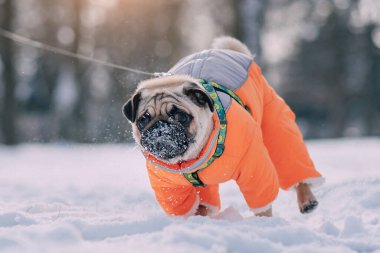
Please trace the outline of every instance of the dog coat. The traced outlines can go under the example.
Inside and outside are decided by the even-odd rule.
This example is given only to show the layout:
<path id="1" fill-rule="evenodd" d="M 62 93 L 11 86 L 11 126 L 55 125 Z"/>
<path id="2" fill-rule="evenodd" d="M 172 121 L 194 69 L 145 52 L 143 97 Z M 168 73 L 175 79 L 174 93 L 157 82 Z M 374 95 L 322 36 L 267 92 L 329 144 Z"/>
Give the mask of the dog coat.
<path id="1" fill-rule="evenodd" d="M 248 107 L 249 112 L 232 98 L 225 93 L 217 92 L 226 113 L 228 125 L 223 154 L 204 169 L 197 172 L 199 178 L 207 187 L 195 188 L 182 174 L 193 172 L 204 166 L 213 154 L 216 148 L 219 130 L 221 125 L 215 111 L 213 116 L 214 128 L 207 143 L 197 159 L 179 164 L 166 164 L 145 153 L 147 160 L 146 164 L 151 184 L 158 202 L 167 214 L 179 216 L 194 214 L 199 204 L 203 204 L 212 211 L 220 210 L 219 184 L 231 180 L 236 181 L 249 207 L 256 213 L 267 211 L 277 196 L 279 188 L 288 189 L 302 182 L 313 184 L 318 184 L 323 182 L 321 175 L 315 168 L 303 141 L 302 135 L 295 122 L 295 115 L 264 78 L 258 65 L 254 62 L 252 57 L 230 50 L 213 49 L 190 55 L 179 61 L 168 73 L 175 75 L 187 75 L 196 79 L 201 79 L 219 84 L 233 91 L 243 102 Z"/>

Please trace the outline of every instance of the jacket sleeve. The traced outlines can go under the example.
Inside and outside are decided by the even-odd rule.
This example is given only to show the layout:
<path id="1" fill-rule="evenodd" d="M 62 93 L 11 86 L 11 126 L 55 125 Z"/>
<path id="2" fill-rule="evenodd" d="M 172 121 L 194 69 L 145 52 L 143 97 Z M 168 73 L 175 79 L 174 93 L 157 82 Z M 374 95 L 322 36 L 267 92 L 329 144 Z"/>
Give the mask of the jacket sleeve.
<path id="1" fill-rule="evenodd" d="M 309 182 L 313 185 L 321 184 L 324 180 L 321 175 L 316 169 L 311 159 L 303 138 L 302 134 L 295 121 L 295 115 L 283 99 L 278 96 L 272 87 L 271 88 L 263 76 L 261 76 L 261 80 L 264 91 L 264 99 L 266 102 L 263 109 L 262 129 L 263 137 L 265 145 L 269 152 L 272 161 L 276 168 L 279 179 L 280 185 L 282 189 L 288 189 L 294 186 L 300 182 Z"/>
<path id="2" fill-rule="evenodd" d="M 196 211 L 200 202 L 200 199 L 195 188 L 191 185 L 180 185 L 169 182 L 164 178 L 160 178 L 154 171 L 155 170 L 148 169 L 149 179 L 157 200 L 160 205 L 167 215 L 180 216 L 188 216 L 193 215 Z"/>
<path id="3" fill-rule="evenodd" d="M 277 198 L 279 187 L 278 179 L 276 171 L 262 140 L 260 129 L 256 123 L 247 136 L 250 136 L 251 142 L 245 154 L 237 167 L 236 175 L 235 179 L 250 209 L 255 213 L 260 213 L 269 209 L 272 202 Z"/>
<path id="4" fill-rule="evenodd" d="M 217 214 L 220 209 L 221 206 L 219 192 L 219 186 L 220 185 L 217 184 L 213 185 L 208 185 L 204 187 L 198 189 L 197 188 L 200 199 L 200 204 L 206 206 L 208 209 L 208 214 L 209 216 L 213 216 Z"/>

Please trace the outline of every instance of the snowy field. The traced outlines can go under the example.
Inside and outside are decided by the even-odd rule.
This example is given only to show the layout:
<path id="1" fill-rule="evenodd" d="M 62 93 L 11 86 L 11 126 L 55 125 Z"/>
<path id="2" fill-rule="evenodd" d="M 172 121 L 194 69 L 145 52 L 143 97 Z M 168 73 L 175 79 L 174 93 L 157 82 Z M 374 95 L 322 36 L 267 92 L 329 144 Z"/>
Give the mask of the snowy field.
<path id="1" fill-rule="evenodd" d="M 135 147 L 124 145 L 73 146 L 69 145 L 24 145 L 12 148 L 0 147 L 0 252 L 66 252 L 90 253 L 107 252 L 163 252 L 167 253 L 196 252 L 247 252 L 272 253 L 285 252 L 289 253 L 340 252 L 380 252 L 380 139 L 354 139 L 348 140 L 309 141 L 308 146 L 317 166 L 327 179 L 326 184 L 316 189 L 316 194 L 321 204 L 315 213 L 307 215 L 298 214 L 295 192 L 282 192 L 274 205 L 274 218 L 253 218 L 234 182 L 223 184 L 221 189 L 222 211 L 218 218 L 192 217 L 186 220 L 166 217 L 158 206 L 149 185 L 142 156 Z"/>

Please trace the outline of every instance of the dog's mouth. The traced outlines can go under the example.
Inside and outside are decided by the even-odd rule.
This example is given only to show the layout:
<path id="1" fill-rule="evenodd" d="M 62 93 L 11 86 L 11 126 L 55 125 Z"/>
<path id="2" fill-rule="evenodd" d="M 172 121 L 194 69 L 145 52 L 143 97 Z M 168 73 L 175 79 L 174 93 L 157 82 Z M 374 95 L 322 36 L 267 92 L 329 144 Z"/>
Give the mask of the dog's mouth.
<path id="1" fill-rule="evenodd" d="M 149 153 L 161 160 L 169 160 L 184 154 L 188 148 L 190 143 L 192 139 L 187 132 L 184 126 L 180 124 L 172 123 L 160 120 L 156 122 L 149 128 L 142 133 L 141 142 L 142 147 Z"/>

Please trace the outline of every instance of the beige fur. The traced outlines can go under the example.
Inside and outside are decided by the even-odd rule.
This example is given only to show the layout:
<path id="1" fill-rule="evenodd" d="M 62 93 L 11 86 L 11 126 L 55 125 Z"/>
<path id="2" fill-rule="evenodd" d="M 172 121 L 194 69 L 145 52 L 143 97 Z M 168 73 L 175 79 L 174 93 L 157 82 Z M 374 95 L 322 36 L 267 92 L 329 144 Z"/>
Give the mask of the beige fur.
<path id="1" fill-rule="evenodd" d="M 213 128 L 212 112 L 210 111 L 208 107 L 204 108 L 195 105 L 187 96 L 183 94 L 183 90 L 192 83 L 195 83 L 199 89 L 204 89 L 203 87 L 197 80 L 185 75 L 175 75 L 147 80 L 140 83 L 136 92 L 141 92 L 141 99 L 139 108 L 137 112 L 137 118 L 138 118 L 147 111 L 154 116 L 164 115 L 174 105 L 192 115 L 194 119 L 190 125 L 189 131 L 194 137 L 194 141 L 183 155 L 163 162 L 175 164 L 181 161 L 188 161 L 196 158 L 206 144 Z M 135 140 L 140 146 L 141 134 L 136 124 L 132 124 L 132 131 Z M 160 100 L 153 100 L 153 98 L 157 96 L 161 96 Z M 170 97 L 173 96 L 181 102 L 179 102 Z"/>
<path id="2" fill-rule="evenodd" d="M 185 82 L 191 82 L 197 84 L 203 90 L 203 86 L 199 84 L 197 80 L 189 76 L 185 75 L 170 75 L 168 76 L 167 76 L 156 78 L 145 80 L 140 83 L 139 84 L 137 88 L 137 92 L 143 89 L 156 88 L 158 88 L 168 86 L 178 85 Z"/>

